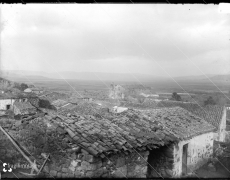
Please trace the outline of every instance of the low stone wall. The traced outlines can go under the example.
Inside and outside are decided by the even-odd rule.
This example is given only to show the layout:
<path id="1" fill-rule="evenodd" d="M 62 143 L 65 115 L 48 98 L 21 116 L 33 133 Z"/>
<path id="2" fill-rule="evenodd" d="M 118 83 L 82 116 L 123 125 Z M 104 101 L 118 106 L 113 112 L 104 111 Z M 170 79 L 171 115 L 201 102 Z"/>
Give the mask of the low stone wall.
<path id="1" fill-rule="evenodd" d="M 129 155 L 113 155 L 107 156 L 103 158 L 97 158 L 87 153 L 83 148 L 80 152 L 73 152 L 68 159 L 63 159 L 57 164 L 52 161 L 48 164 L 48 170 L 53 177 L 62 178 L 72 177 L 78 178 L 91 177 L 95 178 L 102 177 L 106 177 L 135 178 L 133 177 L 140 178 L 146 178 L 147 170 L 147 165 L 148 151 L 144 152 L 133 153 Z"/>
<path id="2" fill-rule="evenodd" d="M 23 123 L 19 120 L 1 119 L 0 124 L 8 132 L 17 140 L 19 144 L 27 148 L 27 149 L 41 166 L 45 159 L 41 157 L 41 153 L 50 153 L 50 160 L 45 167 L 46 172 L 49 172 L 50 175 L 56 178 L 61 178 L 74 177 L 78 178 L 91 177 L 130 177 L 145 178 L 147 173 L 147 162 L 149 153 L 148 151 L 138 152 L 134 152 L 127 155 L 123 154 L 108 155 L 103 158 L 96 158 L 83 149 L 77 146 L 70 148 L 65 144 L 66 138 L 62 140 L 48 137 L 52 134 L 47 131 L 46 139 L 39 136 L 45 128 L 40 120 L 38 120 L 43 118 L 39 118 L 35 123 L 24 121 Z M 0 160 L 11 165 L 20 164 L 29 164 L 20 153 L 16 149 L 7 137 L 0 131 Z M 62 138 L 61 134 L 58 138 Z"/>

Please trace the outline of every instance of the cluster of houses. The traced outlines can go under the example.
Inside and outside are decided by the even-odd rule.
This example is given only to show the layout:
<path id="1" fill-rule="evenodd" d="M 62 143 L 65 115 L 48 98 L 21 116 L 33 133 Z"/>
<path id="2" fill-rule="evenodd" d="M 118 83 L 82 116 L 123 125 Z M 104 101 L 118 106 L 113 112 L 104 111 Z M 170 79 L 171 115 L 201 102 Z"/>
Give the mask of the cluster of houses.
<path id="1" fill-rule="evenodd" d="M 196 104 L 171 101 L 163 101 L 145 102 L 136 106 L 132 104 L 127 104 L 122 107 L 118 105 L 114 102 L 113 106 L 106 108 L 105 102 L 94 101 L 89 98 L 78 98 L 75 103 L 59 99 L 52 101 L 52 105 L 56 107 L 57 111 L 46 113 L 45 120 L 49 122 L 49 128 L 60 133 L 78 151 L 70 151 L 71 162 L 67 165 L 63 165 L 63 168 L 51 166 L 50 173 L 55 177 L 130 177 L 135 178 L 146 177 L 150 178 L 157 177 L 180 177 L 187 174 L 190 174 L 211 160 L 213 156 L 213 147 L 214 141 L 225 142 L 226 138 L 226 115 L 229 110 L 225 107 L 219 106 L 211 106 L 201 107 Z M 19 96 L 3 94 L 0 98 L 0 110 L 5 111 L 12 110 L 15 115 L 22 114 L 31 114 L 36 113 L 38 98 L 34 96 Z M 111 99 L 124 99 L 124 89 L 118 85 L 112 85 L 110 93 Z M 31 91 L 26 89 L 25 94 Z"/>
<path id="2" fill-rule="evenodd" d="M 9 111 L 13 112 L 15 116 L 16 115 L 21 115 L 32 114 L 36 113 L 37 109 L 39 105 L 39 100 L 37 96 L 25 94 L 18 94 L 6 93 L 2 93 L 0 97 L 0 110 L 2 115 L 6 114 Z"/>

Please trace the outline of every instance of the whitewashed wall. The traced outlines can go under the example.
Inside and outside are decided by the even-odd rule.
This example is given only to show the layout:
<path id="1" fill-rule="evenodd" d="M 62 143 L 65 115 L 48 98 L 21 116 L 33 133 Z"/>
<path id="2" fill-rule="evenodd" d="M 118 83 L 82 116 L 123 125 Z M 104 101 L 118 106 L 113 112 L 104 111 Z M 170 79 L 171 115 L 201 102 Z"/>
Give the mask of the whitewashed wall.
<path id="1" fill-rule="evenodd" d="M 218 133 L 218 137 L 217 141 L 225 142 L 225 136 L 226 132 L 225 134 L 226 128 L 226 109 L 225 107 L 222 117 L 221 122 L 219 126 Z"/>
<path id="2" fill-rule="evenodd" d="M 188 173 L 193 171 L 199 168 L 209 161 L 209 160 L 213 155 L 213 131 L 209 133 L 203 134 L 186 141 L 181 141 L 177 144 L 174 147 L 174 157 L 173 176 L 176 177 L 180 177 L 182 174 L 182 163 L 183 145 L 184 145 L 188 143 L 187 162 L 187 171 Z"/>
<path id="3" fill-rule="evenodd" d="M 0 102 L 0 110 L 7 110 L 6 107 L 7 105 L 11 105 L 11 108 L 13 108 L 13 105 L 15 101 L 15 99 L 1 99 Z"/>

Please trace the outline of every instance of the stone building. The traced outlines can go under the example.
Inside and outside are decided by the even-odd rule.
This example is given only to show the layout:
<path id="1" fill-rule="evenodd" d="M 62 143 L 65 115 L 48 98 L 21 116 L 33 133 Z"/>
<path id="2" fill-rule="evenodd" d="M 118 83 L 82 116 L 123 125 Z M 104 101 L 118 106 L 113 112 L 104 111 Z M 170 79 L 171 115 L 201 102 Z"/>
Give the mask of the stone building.
<path id="1" fill-rule="evenodd" d="M 92 102 L 93 99 L 88 97 L 83 97 L 78 99 L 88 102 Z"/>
<path id="2" fill-rule="evenodd" d="M 35 106 L 38 107 L 38 105 L 39 99 L 37 97 L 29 95 L 20 94 L 4 93 L 6 94 L 1 94 L 0 99 L 0 110 L 13 110 L 13 106 L 15 102 L 24 102 L 28 101 Z"/>
<path id="3" fill-rule="evenodd" d="M 125 89 L 120 85 L 116 85 L 112 84 L 111 85 L 109 93 L 109 97 L 113 99 L 124 99 L 124 93 Z"/>
<path id="4" fill-rule="evenodd" d="M 43 90 L 38 88 L 28 88 L 24 90 L 24 92 L 29 93 L 33 93 L 38 94 L 43 93 Z"/>
<path id="5" fill-rule="evenodd" d="M 15 101 L 15 99 L 11 98 L 1 98 L 0 101 L 0 110 L 12 110 L 13 109 L 13 105 Z"/>
<path id="6" fill-rule="evenodd" d="M 55 177 L 63 177 L 61 178 L 72 177 L 80 178 L 87 177 L 124 177 L 128 178 L 165 177 L 179 177 L 195 170 L 207 162 L 212 157 L 213 135 L 215 127 L 208 123 L 204 120 L 188 111 L 182 108 L 177 107 L 173 108 L 166 108 L 150 110 L 142 110 L 144 111 L 130 109 L 121 113 L 113 114 L 110 118 L 81 115 L 68 117 L 56 114 L 46 115 L 44 119 L 50 122 L 48 128 L 52 132 L 56 132 L 72 147 L 65 150 L 70 158 L 66 163 L 56 164 L 52 161 L 48 162 L 49 172 Z"/>
<path id="7" fill-rule="evenodd" d="M 113 108 L 113 112 L 118 113 L 120 113 L 127 110 L 129 109 L 125 107 L 121 107 L 115 106 Z"/>

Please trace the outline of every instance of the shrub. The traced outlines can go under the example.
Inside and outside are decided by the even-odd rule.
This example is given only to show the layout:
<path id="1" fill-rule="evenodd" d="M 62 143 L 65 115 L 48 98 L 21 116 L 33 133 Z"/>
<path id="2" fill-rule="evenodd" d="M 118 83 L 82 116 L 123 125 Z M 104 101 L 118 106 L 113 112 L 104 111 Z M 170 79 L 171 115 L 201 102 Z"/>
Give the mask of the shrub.
<path id="1" fill-rule="evenodd" d="M 207 100 L 204 101 L 204 105 L 206 106 L 207 105 L 215 105 L 216 103 L 212 97 L 210 95 Z"/>
<path id="2" fill-rule="evenodd" d="M 181 101 L 182 101 L 182 99 L 180 95 L 179 95 L 175 92 L 173 92 L 172 96 L 172 100 Z"/>

